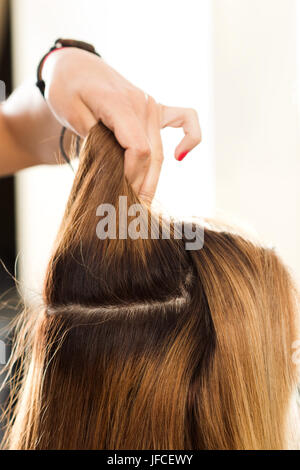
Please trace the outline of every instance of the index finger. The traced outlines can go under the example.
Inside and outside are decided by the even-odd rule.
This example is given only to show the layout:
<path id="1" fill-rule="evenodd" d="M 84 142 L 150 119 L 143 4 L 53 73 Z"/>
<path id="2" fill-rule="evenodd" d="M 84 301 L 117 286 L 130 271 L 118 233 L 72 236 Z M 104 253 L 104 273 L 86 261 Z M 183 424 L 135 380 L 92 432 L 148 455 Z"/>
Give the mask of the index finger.
<path id="1" fill-rule="evenodd" d="M 175 157 L 178 161 L 183 158 L 182 155 L 184 156 L 201 142 L 202 138 L 202 135 L 197 112 L 191 108 L 187 108 L 167 106 L 162 105 L 162 111 L 161 128 L 172 127 L 177 128 L 182 127 L 185 135 L 178 145 L 175 150 Z"/>

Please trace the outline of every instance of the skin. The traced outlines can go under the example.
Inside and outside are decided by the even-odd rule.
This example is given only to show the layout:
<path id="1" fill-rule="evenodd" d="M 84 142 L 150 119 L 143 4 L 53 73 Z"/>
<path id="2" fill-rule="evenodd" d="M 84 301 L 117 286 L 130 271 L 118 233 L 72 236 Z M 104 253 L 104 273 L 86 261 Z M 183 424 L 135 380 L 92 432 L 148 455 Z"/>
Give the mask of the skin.
<path id="1" fill-rule="evenodd" d="M 160 130 L 166 127 L 182 127 L 185 135 L 175 149 L 175 158 L 180 161 L 184 155 L 201 142 L 201 132 L 197 114 L 195 109 L 164 106 L 132 84 L 111 67 L 101 58 L 88 52 L 75 48 L 63 48 L 49 55 L 43 64 L 42 77 L 46 84 L 45 101 L 39 91 L 32 83 L 25 83 L 14 92 L 0 107 L 0 175 L 7 175 L 32 165 L 61 163 L 58 146 L 60 132 L 62 124 L 72 133 L 85 137 L 92 126 L 100 120 L 113 131 L 120 144 L 125 150 L 125 174 L 139 196 L 146 200 L 152 200 L 157 186 L 163 160 L 163 151 Z"/>

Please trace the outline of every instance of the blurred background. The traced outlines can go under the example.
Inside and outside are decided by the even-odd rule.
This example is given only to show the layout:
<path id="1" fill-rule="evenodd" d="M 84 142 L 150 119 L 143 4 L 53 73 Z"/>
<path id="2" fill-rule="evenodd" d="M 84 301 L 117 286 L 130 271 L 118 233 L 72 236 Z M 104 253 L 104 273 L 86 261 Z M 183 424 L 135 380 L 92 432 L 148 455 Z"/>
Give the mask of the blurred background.
<path id="1" fill-rule="evenodd" d="M 300 0 L 126 0 L 0 0 L 0 79 L 6 82 L 7 93 L 29 77 L 34 81 L 37 62 L 58 37 L 70 37 L 93 43 L 104 59 L 135 84 L 164 104 L 197 108 L 203 133 L 203 142 L 180 165 L 174 160 L 173 152 L 181 136 L 181 130 L 167 129 L 162 131 L 165 161 L 157 197 L 168 210 L 179 215 L 217 216 L 255 232 L 261 241 L 275 247 L 300 284 L 300 142 L 299 123 L 300 69 Z M 38 297 L 48 256 L 63 212 L 73 177 L 68 166 L 27 168 L 14 177 L 0 179 L 0 257 L 10 272 L 14 273 L 14 264 L 17 256 L 17 273 L 22 293 L 31 303 Z M 0 291 L 4 292 L 14 284 L 2 268 L 0 276 Z"/>

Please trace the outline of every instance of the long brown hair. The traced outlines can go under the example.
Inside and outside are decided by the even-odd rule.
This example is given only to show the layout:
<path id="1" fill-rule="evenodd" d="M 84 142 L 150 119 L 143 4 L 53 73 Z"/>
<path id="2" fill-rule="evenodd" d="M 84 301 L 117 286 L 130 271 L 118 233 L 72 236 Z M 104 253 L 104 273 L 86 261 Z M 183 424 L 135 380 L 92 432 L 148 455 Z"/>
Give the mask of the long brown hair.
<path id="1" fill-rule="evenodd" d="M 22 343 L 23 363 L 15 409 L 7 430 L 5 446 L 12 449 L 281 449 L 288 446 L 288 418 L 290 403 L 296 388 L 296 366 L 292 360 L 292 344 L 297 338 L 295 291 L 288 273 L 273 250 L 263 248 L 237 235 L 206 229 L 203 249 L 186 251 L 184 239 L 150 239 L 113 238 L 101 239 L 96 236 L 97 208 L 102 203 L 112 204 L 117 210 L 116 220 L 123 224 L 118 207 L 120 194 L 127 196 L 129 205 L 140 202 L 125 178 L 123 167 L 123 151 L 110 131 L 100 124 L 92 129 L 81 151 L 79 167 L 46 275 L 42 309 L 23 320 L 15 355 Z M 141 224 L 148 222 L 149 210 L 145 205 Z M 163 221 L 152 214 L 160 232 Z"/>

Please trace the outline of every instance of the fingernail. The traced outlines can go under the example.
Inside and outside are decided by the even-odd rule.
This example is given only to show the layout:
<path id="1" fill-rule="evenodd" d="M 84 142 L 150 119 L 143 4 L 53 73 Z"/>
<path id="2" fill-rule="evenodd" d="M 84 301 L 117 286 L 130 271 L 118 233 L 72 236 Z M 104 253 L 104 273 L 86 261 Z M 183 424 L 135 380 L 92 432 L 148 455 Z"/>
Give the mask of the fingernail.
<path id="1" fill-rule="evenodd" d="M 187 151 L 183 152 L 179 155 L 178 160 L 178 161 L 182 161 L 188 153 L 190 151 Z"/>

